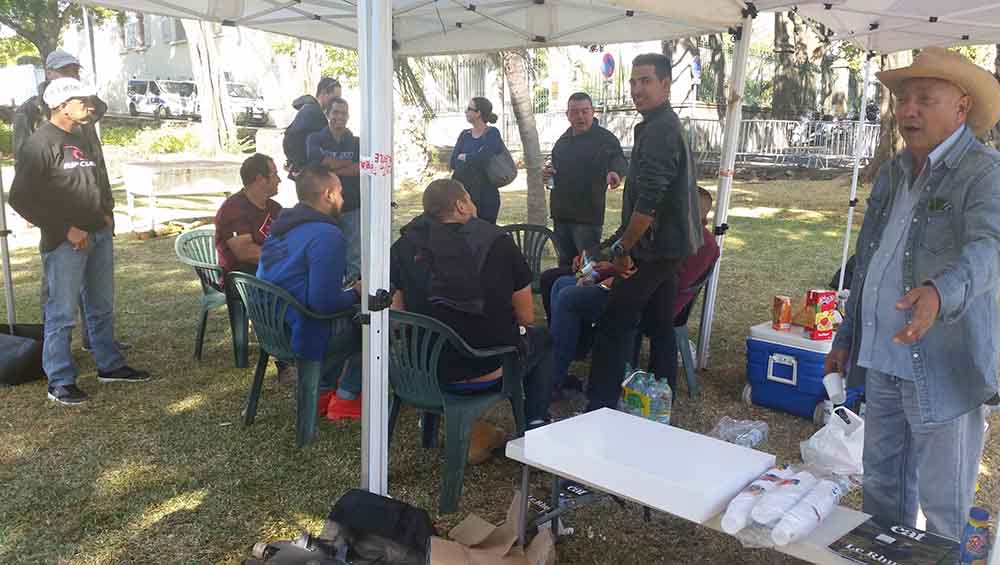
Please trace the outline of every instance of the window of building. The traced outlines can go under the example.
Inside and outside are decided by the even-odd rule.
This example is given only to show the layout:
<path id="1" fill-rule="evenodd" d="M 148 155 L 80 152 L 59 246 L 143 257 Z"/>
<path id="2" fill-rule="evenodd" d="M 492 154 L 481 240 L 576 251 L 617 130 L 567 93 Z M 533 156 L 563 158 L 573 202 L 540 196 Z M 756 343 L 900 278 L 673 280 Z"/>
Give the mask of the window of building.
<path id="1" fill-rule="evenodd" d="M 122 23 L 122 38 L 125 49 L 139 49 L 146 46 L 145 31 L 143 13 L 127 12 Z"/>

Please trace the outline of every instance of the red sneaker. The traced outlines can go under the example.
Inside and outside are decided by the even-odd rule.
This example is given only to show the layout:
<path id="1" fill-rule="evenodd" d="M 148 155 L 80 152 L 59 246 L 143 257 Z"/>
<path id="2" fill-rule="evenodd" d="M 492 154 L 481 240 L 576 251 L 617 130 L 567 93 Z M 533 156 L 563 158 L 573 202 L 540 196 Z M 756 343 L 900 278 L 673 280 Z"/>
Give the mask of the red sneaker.
<path id="1" fill-rule="evenodd" d="M 326 415 L 328 410 L 328 406 L 334 395 L 335 397 L 335 391 L 329 391 L 320 395 L 317 405 L 317 409 L 318 417 L 322 417 Z"/>
<path id="2" fill-rule="evenodd" d="M 335 421 L 345 419 L 360 420 L 362 412 L 362 400 L 360 396 L 353 400 L 348 400 L 338 397 L 334 394 L 330 399 L 327 408 L 326 416 L 328 420 Z"/>

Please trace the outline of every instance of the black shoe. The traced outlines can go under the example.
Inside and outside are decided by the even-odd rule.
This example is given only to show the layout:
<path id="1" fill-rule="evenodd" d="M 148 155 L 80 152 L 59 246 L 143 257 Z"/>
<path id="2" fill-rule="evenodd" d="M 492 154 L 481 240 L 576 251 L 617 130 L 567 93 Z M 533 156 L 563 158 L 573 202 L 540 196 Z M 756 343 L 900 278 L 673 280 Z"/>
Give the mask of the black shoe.
<path id="1" fill-rule="evenodd" d="M 150 375 L 148 372 L 135 369 L 125 365 L 113 371 L 105 373 L 98 372 L 98 381 L 102 383 L 113 382 L 144 382 L 150 380 Z"/>
<path id="2" fill-rule="evenodd" d="M 129 349 L 132 347 L 130 343 L 116 340 L 114 342 L 116 348 L 120 351 L 124 351 Z M 84 352 L 91 352 L 92 348 L 89 343 L 81 346 Z"/>
<path id="3" fill-rule="evenodd" d="M 49 386 L 47 395 L 48 399 L 52 400 L 64 405 L 76 405 L 84 403 L 89 399 L 88 395 L 74 384 L 66 385 Z"/>

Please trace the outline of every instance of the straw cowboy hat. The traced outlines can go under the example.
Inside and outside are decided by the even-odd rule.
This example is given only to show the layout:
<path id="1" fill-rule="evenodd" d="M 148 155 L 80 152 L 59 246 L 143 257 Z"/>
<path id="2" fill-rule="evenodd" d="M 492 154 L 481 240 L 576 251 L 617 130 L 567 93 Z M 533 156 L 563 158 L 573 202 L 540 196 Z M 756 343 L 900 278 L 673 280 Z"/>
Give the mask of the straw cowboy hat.
<path id="1" fill-rule="evenodd" d="M 1000 85 L 994 75 L 978 66 L 961 54 L 938 47 L 928 47 L 921 51 L 914 59 L 910 66 L 876 73 L 878 80 L 896 95 L 904 81 L 913 78 L 933 78 L 945 80 L 954 84 L 971 98 L 971 105 L 966 122 L 975 135 L 981 137 L 1000 121 Z"/>

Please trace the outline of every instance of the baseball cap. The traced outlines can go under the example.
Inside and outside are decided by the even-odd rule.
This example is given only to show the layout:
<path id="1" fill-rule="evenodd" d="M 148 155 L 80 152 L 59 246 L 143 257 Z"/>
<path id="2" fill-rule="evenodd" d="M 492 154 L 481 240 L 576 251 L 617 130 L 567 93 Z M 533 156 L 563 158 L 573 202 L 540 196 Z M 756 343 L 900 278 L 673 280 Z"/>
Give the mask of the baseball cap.
<path id="1" fill-rule="evenodd" d="M 61 49 L 56 49 L 47 56 L 45 66 L 46 69 L 55 70 L 71 65 L 81 66 L 80 61 L 75 57 L 69 53 Z"/>
<path id="2" fill-rule="evenodd" d="M 45 104 L 50 108 L 56 108 L 72 98 L 81 98 L 85 97 L 96 96 L 96 92 L 94 88 L 74 78 L 58 78 L 50 82 L 46 88 L 43 97 Z"/>

